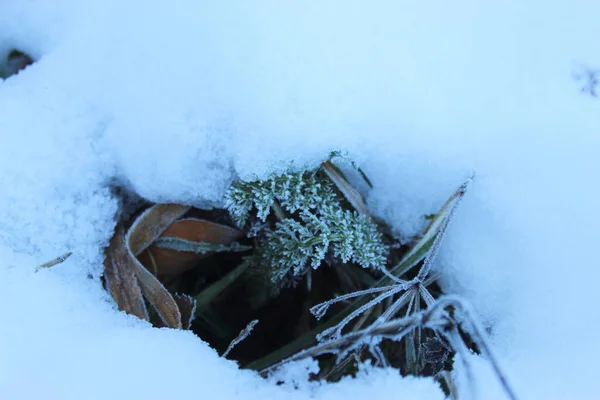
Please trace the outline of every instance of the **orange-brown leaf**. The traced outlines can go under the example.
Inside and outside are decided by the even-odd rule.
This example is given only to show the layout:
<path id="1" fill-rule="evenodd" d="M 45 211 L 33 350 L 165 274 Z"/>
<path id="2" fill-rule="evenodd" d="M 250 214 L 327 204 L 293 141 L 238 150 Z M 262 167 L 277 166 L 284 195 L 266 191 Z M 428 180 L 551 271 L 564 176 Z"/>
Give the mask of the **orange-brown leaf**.
<path id="1" fill-rule="evenodd" d="M 104 262 L 105 268 L 104 274 L 106 281 L 108 290 L 120 310 L 144 320 L 149 320 L 148 315 L 141 291 L 131 265 L 131 261 L 128 251 L 125 246 L 125 237 L 123 225 L 119 224 L 107 250 L 107 255 Z"/>
<path id="2" fill-rule="evenodd" d="M 155 276 L 151 273 L 130 253 L 133 268 L 145 298 L 149 301 L 156 310 L 158 314 L 165 324 L 169 327 L 177 329 L 182 329 L 181 315 L 179 307 L 169 292 Z"/>
<path id="3" fill-rule="evenodd" d="M 171 295 L 158 279 L 144 267 L 135 256 L 145 249 L 174 221 L 186 213 L 191 207 L 173 204 L 159 204 L 151 207 L 139 216 L 125 236 L 121 223 L 118 227 L 109 247 L 109 256 L 106 263 L 107 280 L 110 292 L 120 308 L 143 319 L 149 320 L 142 296 L 148 300 L 166 326 L 177 329 L 182 329 L 181 315 L 178 305 Z"/>
<path id="4" fill-rule="evenodd" d="M 229 245 L 243 237 L 243 232 L 228 226 L 201 219 L 193 219 L 189 218 L 173 222 L 162 234 L 161 237 L 174 237 L 194 242 L 201 242 L 213 244 Z M 150 246 L 147 251 L 144 251 L 138 259 L 151 270 L 154 268 L 149 252 L 150 251 L 159 274 L 164 275 L 174 275 L 182 273 L 194 267 L 198 261 L 208 255 L 189 252 L 185 252 L 154 246 Z"/>
<path id="5" fill-rule="evenodd" d="M 158 204 L 151 207 L 138 217 L 130 229 L 127 235 L 127 242 L 130 249 L 134 255 L 138 255 L 145 249 L 171 225 L 175 221 L 184 215 L 191 207 L 177 204 Z"/>

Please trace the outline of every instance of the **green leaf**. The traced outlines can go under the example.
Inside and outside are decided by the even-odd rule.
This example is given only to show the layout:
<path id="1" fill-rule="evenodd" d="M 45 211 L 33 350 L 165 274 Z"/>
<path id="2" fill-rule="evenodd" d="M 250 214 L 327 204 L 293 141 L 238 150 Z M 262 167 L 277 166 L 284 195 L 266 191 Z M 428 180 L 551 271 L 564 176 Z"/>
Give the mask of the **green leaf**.
<path id="1" fill-rule="evenodd" d="M 195 313 L 197 315 L 231 284 L 237 280 L 248 268 L 250 266 L 250 262 L 247 258 L 246 260 L 222 278 L 205 289 L 195 297 L 196 303 L 196 308 Z"/>

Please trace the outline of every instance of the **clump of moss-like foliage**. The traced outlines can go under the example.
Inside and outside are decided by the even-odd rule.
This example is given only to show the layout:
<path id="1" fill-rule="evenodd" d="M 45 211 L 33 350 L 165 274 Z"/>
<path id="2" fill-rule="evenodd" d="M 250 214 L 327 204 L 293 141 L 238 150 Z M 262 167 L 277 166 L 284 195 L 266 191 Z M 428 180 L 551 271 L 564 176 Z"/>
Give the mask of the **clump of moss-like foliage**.
<path id="1" fill-rule="evenodd" d="M 257 236 L 257 250 L 253 261 L 256 267 L 268 275 L 274 284 L 279 285 L 287 281 L 296 281 L 306 274 L 309 268 L 316 269 L 324 263 L 329 255 L 345 264 L 350 262 L 363 268 L 377 270 L 383 268 L 387 262 L 388 247 L 383 241 L 381 233 L 369 217 L 343 207 L 345 199 L 335 191 L 334 185 L 319 169 L 311 171 L 290 172 L 272 176 L 267 179 L 248 182 L 239 182 L 233 185 L 226 195 L 226 207 L 237 224 L 248 229 L 251 234 Z M 267 219 L 273 213 L 278 220 L 273 224 L 267 224 Z M 251 215 L 253 222 L 248 222 Z"/>

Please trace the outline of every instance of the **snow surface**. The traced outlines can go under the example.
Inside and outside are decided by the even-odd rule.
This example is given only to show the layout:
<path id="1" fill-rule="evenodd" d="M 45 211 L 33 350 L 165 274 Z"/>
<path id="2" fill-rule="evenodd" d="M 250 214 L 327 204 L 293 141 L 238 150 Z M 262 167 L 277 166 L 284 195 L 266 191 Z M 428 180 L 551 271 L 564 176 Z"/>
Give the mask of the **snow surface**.
<path id="1" fill-rule="evenodd" d="M 277 386 L 221 358 L 191 333 L 154 328 L 116 311 L 99 284 L 103 249 L 112 233 L 119 201 L 112 188 L 123 187 L 153 201 L 176 201 L 202 206 L 217 204 L 234 176 L 251 177 L 291 166 L 315 165 L 334 149 L 346 149 L 359 161 L 376 186 L 367 199 L 373 212 L 390 220 L 400 235 L 411 235 L 423 227 L 422 215 L 435 211 L 473 169 L 478 175 L 449 232 L 439 262 L 447 290 L 470 300 L 486 325 L 491 326 L 494 346 L 520 399 L 596 399 L 596 369 L 600 346 L 595 334 L 600 324 L 597 259 L 593 255 L 598 240 L 599 102 L 581 93 L 571 73 L 582 64 L 600 67 L 600 3 L 582 0 L 510 2 L 382 1 L 145 1 L 3 0 L 0 4 L 0 57 L 16 46 L 39 61 L 0 84 L 0 296 L 0 392 L 5 399 L 176 398 L 206 396 L 223 399 L 386 398 L 440 399 L 444 396 L 431 381 L 399 377 L 394 371 L 371 370 L 335 385 L 306 385 L 300 390 Z M 473 356 L 480 398 L 504 398 L 485 361 Z M 35 266 L 71 250 L 75 255 L 62 265 L 34 274 Z"/>

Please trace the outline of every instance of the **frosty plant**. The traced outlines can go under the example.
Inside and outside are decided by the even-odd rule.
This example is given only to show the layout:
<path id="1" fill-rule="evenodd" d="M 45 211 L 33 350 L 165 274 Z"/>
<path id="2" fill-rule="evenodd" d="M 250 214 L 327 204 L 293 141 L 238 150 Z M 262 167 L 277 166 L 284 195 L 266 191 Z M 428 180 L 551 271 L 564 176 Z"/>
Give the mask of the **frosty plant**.
<path id="1" fill-rule="evenodd" d="M 461 299 L 449 296 L 435 299 L 427 288 L 438 276 L 430 276 L 432 266 L 450 222 L 470 183 L 471 178 L 455 192 L 434 217 L 424 234 L 404 257 L 371 288 L 343 295 L 312 307 L 311 311 L 317 319 L 321 319 L 332 305 L 352 299 L 360 299 L 331 321 L 331 325 L 316 335 L 318 344 L 262 369 L 263 373 L 268 374 L 282 365 L 308 357 L 314 357 L 326 354 L 334 354 L 337 366 L 344 368 L 349 360 L 360 360 L 360 354 L 367 350 L 377 366 L 391 366 L 382 344 L 384 340 L 405 343 L 406 364 L 407 370 L 418 373 L 423 367 L 423 363 L 444 364 L 451 349 L 459 353 L 469 379 L 472 383 L 468 358 L 468 349 L 461 336 L 459 329 L 462 320 L 467 326 L 465 331 L 472 336 L 474 341 L 488 359 L 509 398 L 517 399 L 501 370 L 482 332 L 468 307 Z M 405 280 L 398 278 L 420 263 L 419 269 L 413 279 Z M 454 384 L 448 374 L 439 374 L 445 381 L 449 394 L 453 395 Z M 422 341 L 423 329 L 428 329 L 435 334 L 426 341 Z M 344 332 L 351 322 L 362 316 L 363 318 L 351 328 Z M 364 323 L 373 313 L 377 316 L 363 329 Z M 425 309 L 421 309 L 421 300 L 425 305 Z M 377 306 L 380 310 L 373 312 Z"/>
<path id="2" fill-rule="evenodd" d="M 253 212 L 256 217 L 249 230 L 256 235 L 263 234 L 260 240 L 255 264 L 269 273 L 272 282 L 278 283 L 286 279 L 292 280 L 305 274 L 309 268 L 316 269 L 323 263 L 329 251 L 343 263 L 351 262 L 364 268 L 378 270 L 384 269 L 389 248 L 383 243 L 382 235 L 369 216 L 356 211 L 342 208 L 343 198 L 335 192 L 333 183 L 321 169 L 311 171 L 289 172 L 266 179 L 249 182 L 239 182 L 233 185 L 226 197 L 226 206 L 238 225 L 243 226 L 247 224 L 249 215 Z M 271 212 L 277 216 L 278 220 L 273 229 L 269 229 L 265 223 Z"/>
<path id="3" fill-rule="evenodd" d="M 238 361 L 242 367 L 257 370 L 264 376 L 276 375 L 279 367 L 302 358 L 313 357 L 319 362 L 319 371 L 311 379 L 334 381 L 356 372 L 360 363 L 397 368 L 402 374 L 434 377 L 450 397 L 456 397 L 457 388 L 451 374 L 458 355 L 468 372 L 468 352 L 477 350 L 489 359 L 508 393 L 515 398 L 487 345 L 484 335 L 461 300 L 444 295 L 437 283 L 440 273 L 432 268 L 448 226 L 468 187 L 470 180 L 464 183 L 431 218 L 426 229 L 409 243 L 403 244 L 393 237 L 386 223 L 371 217 L 361 195 L 350 182 L 366 181 L 365 189 L 372 186 L 364 172 L 337 152 L 317 168 L 289 171 L 260 179 L 234 182 L 224 198 L 225 209 L 202 210 L 180 204 L 157 204 L 144 208 L 133 218 L 119 223 L 107 252 L 104 279 L 106 287 L 120 309 L 158 326 L 192 330 L 225 357 Z"/>

